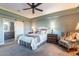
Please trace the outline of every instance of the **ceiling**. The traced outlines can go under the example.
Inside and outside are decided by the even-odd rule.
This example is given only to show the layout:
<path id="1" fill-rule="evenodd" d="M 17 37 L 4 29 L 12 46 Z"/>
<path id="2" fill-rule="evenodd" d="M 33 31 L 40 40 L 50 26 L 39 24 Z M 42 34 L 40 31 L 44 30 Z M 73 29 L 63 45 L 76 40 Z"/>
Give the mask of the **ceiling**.
<path id="1" fill-rule="evenodd" d="M 68 9 L 78 7 L 79 5 L 78 3 L 43 3 L 39 6 L 37 7 L 43 10 L 43 12 L 38 12 L 40 11 L 35 10 L 35 14 L 32 14 L 31 8 L 30 10 L 23 10 L 21 9 L 28 8 L 30 7 L 25 3 L 0 3 L 0 8 L 7 10 L 11 12 L 13 12 L 20 15 L 24 16 L 28 18 L 32 18 L 44 15 L 56 12 Z"/>

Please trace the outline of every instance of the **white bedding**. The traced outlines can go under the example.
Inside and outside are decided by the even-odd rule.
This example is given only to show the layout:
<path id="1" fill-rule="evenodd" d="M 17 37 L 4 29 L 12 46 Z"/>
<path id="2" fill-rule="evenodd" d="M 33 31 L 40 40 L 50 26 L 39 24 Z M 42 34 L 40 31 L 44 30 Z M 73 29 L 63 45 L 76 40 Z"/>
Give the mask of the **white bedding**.
<path id="1" fill-rule="evenodd" d="M 38 49 L 37 48 L 38 46 L 47 40 L 47 34 L 45 33 L 46 34 L 43 33 L 41 34 L 33 34 L 25 35 L 21 35 L 19 38 L 18 43 L 21 43 L 19 41 L 21 40 L 27 43 L 31 43 L 32 50 Z"/>

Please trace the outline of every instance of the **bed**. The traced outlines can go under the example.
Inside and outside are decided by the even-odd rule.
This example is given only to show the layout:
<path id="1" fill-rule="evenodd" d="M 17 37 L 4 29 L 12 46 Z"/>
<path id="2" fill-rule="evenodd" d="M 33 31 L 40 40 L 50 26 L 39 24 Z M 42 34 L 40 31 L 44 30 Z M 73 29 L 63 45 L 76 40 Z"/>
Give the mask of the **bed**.
<path id="1" fill-rule="evenodd" d="M 38 32 L 40 33 L 34 33 L 30 34 L 20 35 L 18 39 L 18 44 L 20 44 L 20 40 L 26 42 L 26 43 L 30 43 L 32 50 L 36 50 L 38 47 L 39 46 L 43 43 L 46 42 L 47 38 L 47 29 L 42 29 Z"/>

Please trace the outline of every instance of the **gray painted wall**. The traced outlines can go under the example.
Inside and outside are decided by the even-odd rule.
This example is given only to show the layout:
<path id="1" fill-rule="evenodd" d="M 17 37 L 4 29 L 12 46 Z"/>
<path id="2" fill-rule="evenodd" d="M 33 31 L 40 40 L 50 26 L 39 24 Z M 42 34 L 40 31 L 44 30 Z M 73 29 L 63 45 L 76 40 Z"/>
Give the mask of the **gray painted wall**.
<path id="1" fill-rule="evenodd" d="M 68 32 L 66 31 L 70 32 L 68 31 L 74 31 L 76 26 L 79 21 L 79 13 L 73 13 L 75 14 L 71 14 L 58 17 L 53 17 L 51 14 L 51 17 L 49 16 L 44 17 L 46 16 L 43 17 L 39 17 L 34 19 L 34 23 L 38 29 L 38 27 L 46 27 L 51 28 L 49 27 L 53 26 L 53 29 L 54 33 L 61 35 L 61 32 Z M 52 25 L 51 26 L 51 24 L 52 24 Z"/>

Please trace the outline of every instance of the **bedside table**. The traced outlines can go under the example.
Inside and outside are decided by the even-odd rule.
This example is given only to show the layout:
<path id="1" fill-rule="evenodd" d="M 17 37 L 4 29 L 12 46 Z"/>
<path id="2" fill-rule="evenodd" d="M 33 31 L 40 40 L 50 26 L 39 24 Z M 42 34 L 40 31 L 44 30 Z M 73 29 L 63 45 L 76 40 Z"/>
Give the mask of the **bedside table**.
<path id="1" fill-rule="evenodd" d="M 57 34 L 48 34 L 47 37 L 47 42 L 50 43 L 56 43 L 54 44 L 58 43 L 57 40 L 58 42 L 58 38 Z"/>

